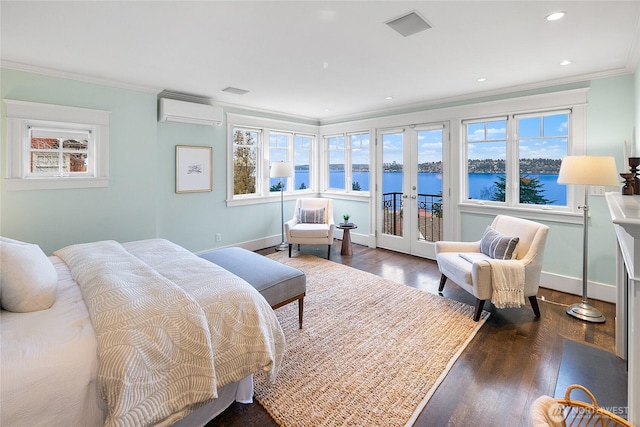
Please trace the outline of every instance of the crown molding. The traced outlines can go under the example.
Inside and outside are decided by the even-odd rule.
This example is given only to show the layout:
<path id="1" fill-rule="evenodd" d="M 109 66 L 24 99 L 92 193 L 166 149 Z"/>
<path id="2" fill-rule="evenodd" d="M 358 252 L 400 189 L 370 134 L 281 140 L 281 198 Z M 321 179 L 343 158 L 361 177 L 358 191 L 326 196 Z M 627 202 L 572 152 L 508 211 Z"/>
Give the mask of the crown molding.
<path id="1" fill-rule="evenodd" d="M 73 80 L 100 85 L 148 93 L 159 93 L 164 89 L 132 84 L 113 80 L 105 78 L 101 78 L 75 73 L 49 68 L 30 65 L 11 61 L 0 60 L 0 67 L 3 68 L 43 75 L 47 76 Z"/>
<path id="2" fill-rule="evenodd" d="M 383 116 L 407 113 L 437 108 L 442 108 L 463 103 L 471 103 L 484 102 L 489 98 L 510 95 L 530 91 L 557 87 L 567 85 L 585 83 L 594 80 L 631 74 L 635 71 L 629 67 L 625 67 L 616 69 L 558 79 L 542 81 L 528 84 L 511 86 L 492 90 L 472 93 L 451 97 L 437 99 L 421 102 L 406 104 L 388 108 L 378 109 L 346 115 L 330 117 L 319 119 L 320 125 L 335 124 Z"/>

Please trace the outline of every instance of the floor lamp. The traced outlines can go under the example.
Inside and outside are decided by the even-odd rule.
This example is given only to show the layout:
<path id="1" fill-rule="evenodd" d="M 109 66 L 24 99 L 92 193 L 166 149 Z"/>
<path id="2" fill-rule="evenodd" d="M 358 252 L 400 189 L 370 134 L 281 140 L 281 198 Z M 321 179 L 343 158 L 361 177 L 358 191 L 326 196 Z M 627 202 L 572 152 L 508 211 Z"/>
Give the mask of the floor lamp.
<path id="1" fill-rule="evenodd" d="M 602 323 L 606 320 L 600 311 L 588 304 L 587 299 L 587 284 L 588 278 L 587 274 L 588 252 L 588 191 L 589 185 L 607 186 L 620 184 L 614 158 L 605 156 L 566 156 L 562 161 L 557 182 L 563 184 L 584 185 L 584 205 L 577 207 L 583 210 L 583 258 L 582 281 L 582 299 L 581 303 L 570 305 L 566 311 L 569 315 L 588 322 Z"/>
<path id="2" fill-rule="evenodd" d="M 285 251 L 288 247 L 285 241 L 284 228 L 283 194 L 284 188 L 283 179 L 293 177 L 293 164 L 290 162 L 286 162 L 282 161 L 272 163 L 271 167 L 270 176 L 272 178 L 280 178 L 281 208 L 281 227 L 282 239 L 280 244 L 275 249 L 279 251 Z"/>

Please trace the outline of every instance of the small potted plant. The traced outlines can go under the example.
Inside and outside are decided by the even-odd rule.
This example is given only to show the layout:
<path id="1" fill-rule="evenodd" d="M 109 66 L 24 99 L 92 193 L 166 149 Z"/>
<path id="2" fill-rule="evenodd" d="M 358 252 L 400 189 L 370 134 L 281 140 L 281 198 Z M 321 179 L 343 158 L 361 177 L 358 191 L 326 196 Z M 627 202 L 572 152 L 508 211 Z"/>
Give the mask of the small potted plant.
<path id="1" fill-rule="evenodd" d="M 348 213 L 344 213 L 346 214 L 343 214 L 344 223 L 342 224 L 347 225 L 348 223 L 348 219 L 349 221 L 350 215 Z"/>

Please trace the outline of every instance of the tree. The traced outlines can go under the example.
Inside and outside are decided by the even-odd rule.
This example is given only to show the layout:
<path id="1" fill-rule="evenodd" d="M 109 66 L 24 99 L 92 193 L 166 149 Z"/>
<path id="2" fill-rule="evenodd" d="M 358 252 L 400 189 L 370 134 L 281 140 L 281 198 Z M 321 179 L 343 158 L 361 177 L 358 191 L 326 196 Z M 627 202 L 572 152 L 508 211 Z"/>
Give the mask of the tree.
<path id="1" fill-rule="evenodd" d="M 270 192 L 278 192 L 280 191 L 282 187 L 282 183 L 280 182 L 279 181 L 276 185 L 272 185 L 270 188 Z"/>
<path id="2" fill-rule="evenodd" d="M 256 165 L 257 163 L 255 147 L 256 142 L 249 131 L 245 131 L 244 136 L 242 131 L 238 130 L 234 132 L 234 194 L 251 194 L 256 192 Z"/>
<path id="3" fill-rule="evenodd" d="M 306 189 L 307 188 L 304 182 L 303 181 L 300 185 L 299 189 L 302 190 Z"/>
<path id="4" fill-rule="evenodd" d="M 520 203 L 527 204 L 535 204 L 546 205 L 551 204 L 555 201 L 547 199 L 543 194 L 545 190 L 543 184 L 536 178 L 531 178 L 527 175 L 520 176 L 520 192 L 519 190 Z M 491 199 L 495 201 L 506 201 L 506 176 L 500 176 L 494 183 L 496 190 Z"/>
<path id="5" fill-rule="evenodd" d="M 352 190 L 355 191 L 361 191 L 361 187 L 359 183 L 360 182 L 354 181 L 352 183 Z"/>

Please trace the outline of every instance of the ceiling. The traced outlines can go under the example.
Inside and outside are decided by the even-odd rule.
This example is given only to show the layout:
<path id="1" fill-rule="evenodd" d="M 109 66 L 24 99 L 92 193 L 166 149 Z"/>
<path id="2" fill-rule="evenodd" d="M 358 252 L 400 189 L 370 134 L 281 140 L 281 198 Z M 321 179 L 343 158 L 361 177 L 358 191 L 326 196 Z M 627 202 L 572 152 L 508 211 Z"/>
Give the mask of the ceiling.
<path id="1" fill-rule="evenodd" d="M 640 54 L 640 1 L 294 1 L 69 1 L 0 1 L 0 59 L 3 67 L 21 69 L 158 92 L 169 91 L 200 98 L 219 105 L 234 105 L 310 119 L 320 122 L 405 109 L 519 90 L 631 73 L 635 70 Z M 433 27 L 405 38 L 384 23 L 414 10 Z M 568 12 L 562 20 L 546 22 L 545 16 L 557 10 Z M 224 92 L 227 86 L 249 91 L 242 95 Z M 567 58 L 571 65 L 558 65 Z"/>

